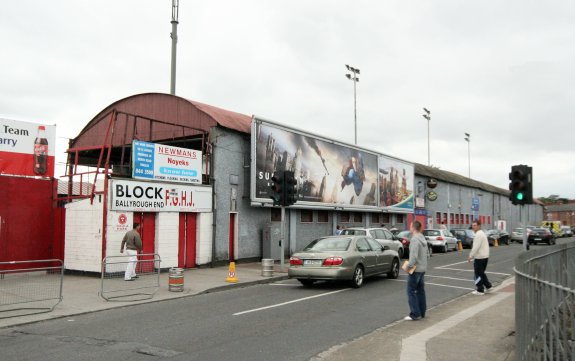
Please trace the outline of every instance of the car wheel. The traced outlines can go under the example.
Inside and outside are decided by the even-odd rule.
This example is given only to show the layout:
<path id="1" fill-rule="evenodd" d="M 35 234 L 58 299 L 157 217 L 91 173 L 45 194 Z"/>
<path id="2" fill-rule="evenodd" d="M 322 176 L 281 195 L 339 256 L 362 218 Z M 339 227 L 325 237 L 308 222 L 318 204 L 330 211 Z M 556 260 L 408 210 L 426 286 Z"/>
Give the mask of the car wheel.
<path id="1" fill-rule="evenodd" d="M 315 282 L 315 280 L 311 279 L 298 279 L 299 282 L 304 286 L 310 286 L 314 284 Z"/>
<path id="2" fill-rule="evenodd" d="M 361 265 L 357 265 L 355 269 L 353 275 L 352 281 L 351 282 L 353 287 L 356 288 L 360 288 L 363 284 L 364 278 L 364 274 L 363 269 Z"/>
<path id="3" fill-rule="evenodd" d="M 447 253 L 448 251 L 448 247 L 446 243 L 443 248 L 442 253 Z"/>
<path id="4" fill-rule="evenodd" d="M 387 277 L 391 279 L 397 279 L 399 275 L 399 261 L 398 259 L 394 259 L 392 263 L 392 266 L 390 272 L 388 272 Z"/>
<path id="5" fill-rule="evenodd" d="M 428 246 L 428 251 L 430 258 L 433 254 L 433 247 L 429 245 Z"/>

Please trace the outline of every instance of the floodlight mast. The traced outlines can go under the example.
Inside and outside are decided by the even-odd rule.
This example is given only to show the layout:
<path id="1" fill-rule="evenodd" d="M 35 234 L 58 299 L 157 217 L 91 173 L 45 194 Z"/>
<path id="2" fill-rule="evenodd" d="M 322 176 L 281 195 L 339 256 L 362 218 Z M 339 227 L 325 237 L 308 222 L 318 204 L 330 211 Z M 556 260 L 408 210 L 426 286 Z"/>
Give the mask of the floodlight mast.
<path id="1" fill-rule="evenodd" d="M 179 14 L 179 0 L 172 0 L 172 18 L 171 22 L 172 26 L 172 31 L 170 35 L 172 40 L 171 57 L 171 71 L 170 94 L 175 96 L 176 76 L 176 64 L 177 42 L 177 29 Z"/>

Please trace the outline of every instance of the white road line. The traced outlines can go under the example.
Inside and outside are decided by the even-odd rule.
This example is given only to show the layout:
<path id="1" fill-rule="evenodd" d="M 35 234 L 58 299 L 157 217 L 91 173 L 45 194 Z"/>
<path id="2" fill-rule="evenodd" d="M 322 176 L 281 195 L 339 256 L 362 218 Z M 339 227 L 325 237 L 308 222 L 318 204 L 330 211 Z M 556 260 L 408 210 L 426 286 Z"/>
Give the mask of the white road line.
<path id="1" fill-rule="evenodd" d="M 448 279 L 455 280 L 463 281 L 474 282 L 472 279 L 464 278 L 446 277 L 442 276 L 438 276 L 430 275 L 426 274 L 425 277 L 436 278 Z"/>
<path id="2" fill-rule="evenodd" d="M 513 293 L 500 293 L 493 296 L 489 296 L 486 300 L 476 305 L 466 309 L 422 331 L 412 335 L 402 340 L 402 348 L 399 361 L 427 360 L 426 345 L 429 340 L 445 332 L 451 328 L 461 323 L 498 303 L 504 299 L 511 296 Z"/>
<path id="3" fill-rule="evenodd" d="M 446 267 L 448 267 L 460 264 L 469 263 L 468 261 L 461 261 L 463 262 L 459 262 L 451 264 L 441 266 L 437 267 L 434 267 L 440 269 Z"/>
<path id="4" fill-rule="evenodd" d="M 446 270 L 451 270 L 467 272 L 474 272 L 474 270 L 470 270 L 451 268 L 439 268 L 437 269 Z M 486 271 L 485 273 L 488 274 L 500 275 L 507 276 L 511 276 L 511 274 L 495 272 Z"/>
<path id="5" fill-rule="evenodd" d="M 346 288 L 340 290 L 324 293 L 308 297 L 293 300 L 273 305 L 258 308 L 244 311 L 232 314 L 234 315 L 232 316 L 237 316 L 249 313 L 255 312 L 272 308 L 279 307 L 294 303 L 316 298 L 326 296 L 337 293 L 351 290 L 351 288 Z"/>
<path id="6" fill-rule="evenodd" d="M 435 283 L 425 282 L 425 285 L 432 285 L 444 287 L 460 289 L 468 290 L 473 291 L 475 290 L 475 288 L 471 288 L 455 286 L 440 284 Z M 394 281 L 407 283 L 407 280 L 403 280 L 395 279 L 397 280 L 392 280 Z"/>
<path id="7" fill-rule="evenodd" d="M 286 283 L 272 283 L 269 285 L 274 286 L 284 286 L 297 287 L 301 287 L 301 285 L 300 284 Z"/>

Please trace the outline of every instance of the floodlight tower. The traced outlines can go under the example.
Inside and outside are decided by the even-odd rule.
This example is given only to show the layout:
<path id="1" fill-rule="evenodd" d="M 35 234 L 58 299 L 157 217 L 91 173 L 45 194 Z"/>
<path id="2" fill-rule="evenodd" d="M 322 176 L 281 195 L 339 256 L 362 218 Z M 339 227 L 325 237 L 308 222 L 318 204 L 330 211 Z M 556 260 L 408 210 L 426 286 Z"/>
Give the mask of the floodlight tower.
<path id="1" fill-rule="evenodd" d="M 179 13 L 179 0 L 172 0 L 172 18 L 171 22 L 172 26 L 172 31 L 170 35 L 172 40 L 171 59 L 171 73 L 170 94 L 175 95 L 176 73 L 176 60 L 177 38 L 177 29 Z"/>
<path id="2" fill-rule="evenodd" d="M 359 77 L 356 75 L 360 74 L 360 69 L 355 68 L 346 64 L 345 67 L 346 65 L 347 70 L 351 72 L 346 74 L 347 78 L 353 81 L 354 85 L 354 144 L 358 145 L 357 144 L 357 123 L 356 90 L 356 85 L 358 81 L 359 83 Z"/>

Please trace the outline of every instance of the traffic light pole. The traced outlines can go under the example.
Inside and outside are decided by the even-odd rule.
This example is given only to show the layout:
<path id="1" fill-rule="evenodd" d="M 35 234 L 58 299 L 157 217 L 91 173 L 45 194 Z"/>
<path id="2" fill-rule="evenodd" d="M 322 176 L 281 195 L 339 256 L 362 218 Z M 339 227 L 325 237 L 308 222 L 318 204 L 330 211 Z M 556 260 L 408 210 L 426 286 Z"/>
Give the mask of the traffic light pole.
<path id="1" fill-rule="evenodd" d="M 520 210 L 521 220 L 523 223 L 523 236 L 522 234 L 523 240 L 523 250 L 528 252 L 529 248 L 528 242 L 527 227 L 527 220 L 525 216 L 527 212 L 525 210 L 525 206 L 521 204 Z"/>
<path id="2" fill-rule="evenodd" d="M 285 207 L 281 205 L 281 217 L 280 238 L 280 272 L 284 273 L 284 255 L 285 225 Z"/>

